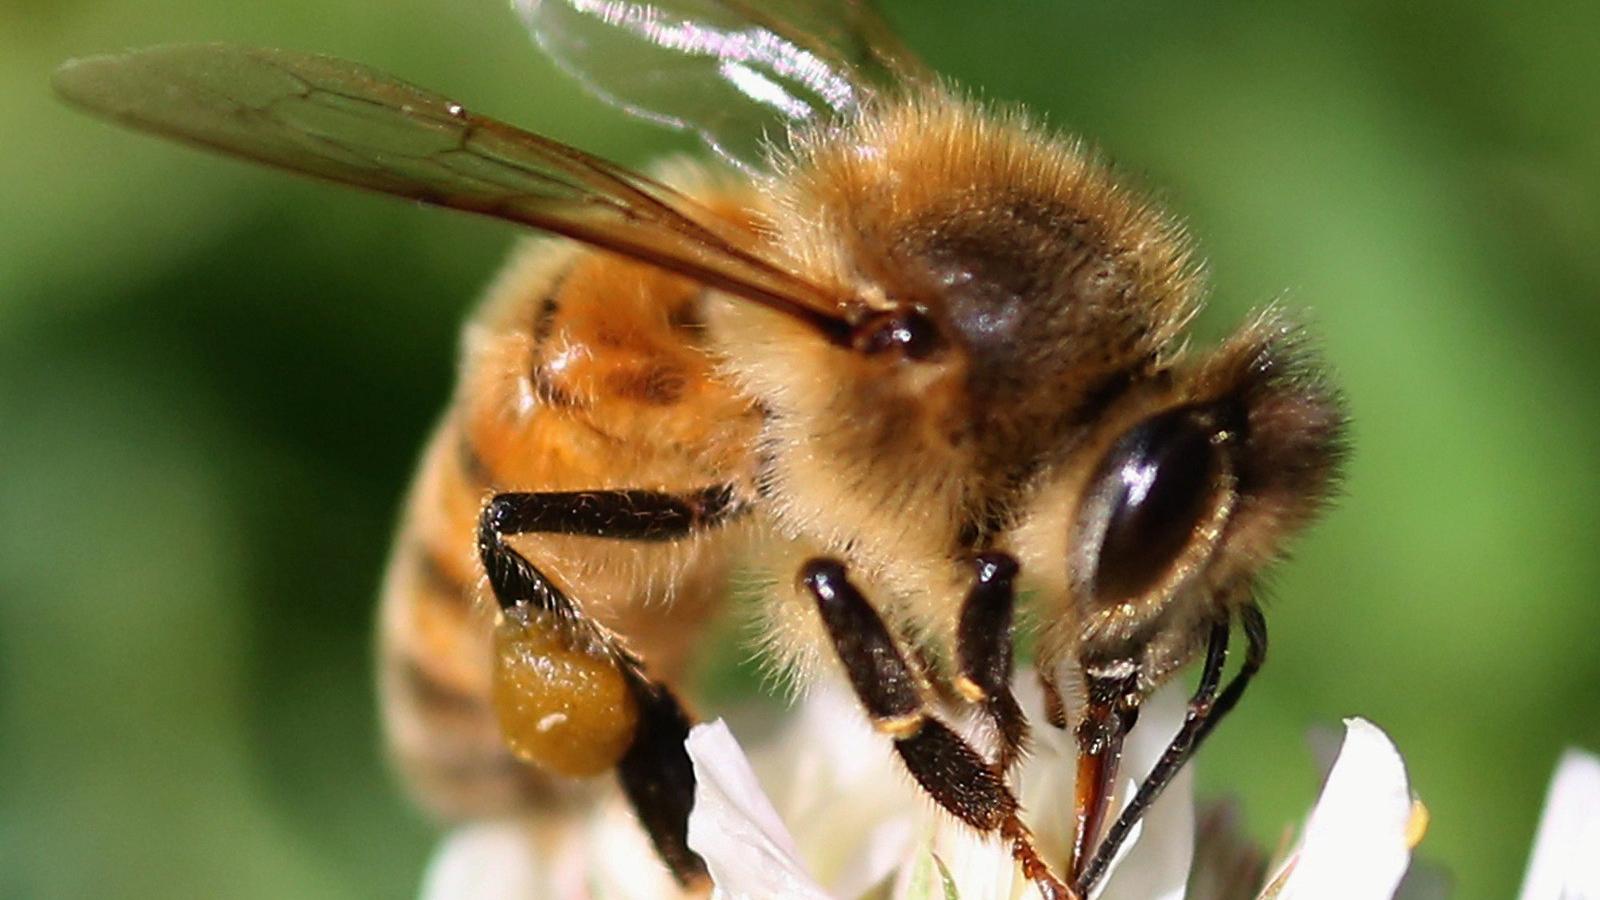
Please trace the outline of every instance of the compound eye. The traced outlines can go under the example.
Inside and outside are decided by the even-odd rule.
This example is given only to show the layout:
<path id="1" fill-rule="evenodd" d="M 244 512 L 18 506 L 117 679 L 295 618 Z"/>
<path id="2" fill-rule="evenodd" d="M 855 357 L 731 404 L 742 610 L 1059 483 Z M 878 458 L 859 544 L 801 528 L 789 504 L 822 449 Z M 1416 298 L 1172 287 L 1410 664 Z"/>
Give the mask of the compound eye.
<path id="1" fill-rule="evenodd" d="M 1098 600 L 1114 602 L 1138 596 L 1160 583 L 1194 538 L 1196 530 L 1213 506 L 1223 466 L 1220 449 L 1211 441 L 1216 428 L 1207 424 L 1196 409 L 1183 408 L 1156 415 L 1128 431 L 1112 446 L 1095 477 L 1092 499 L 1095 508 L 1103 511 L 1105 526 L 1095 567 L 1094 592 Z"/>

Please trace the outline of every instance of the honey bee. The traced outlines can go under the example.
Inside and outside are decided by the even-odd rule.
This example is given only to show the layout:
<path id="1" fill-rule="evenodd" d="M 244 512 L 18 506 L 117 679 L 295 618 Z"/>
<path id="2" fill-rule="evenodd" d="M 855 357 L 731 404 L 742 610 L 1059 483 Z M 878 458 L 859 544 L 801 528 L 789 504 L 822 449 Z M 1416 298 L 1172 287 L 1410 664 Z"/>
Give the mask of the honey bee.
<path id="1" fill-rule="evenodd" d="M 356 64 L 302 53 L 216 45 L 164 47 L 67 63 L 55 84 L 70 101 L 134 127 L 304 174 L 522 224 L 555 236 L 519 250 L 466 330 L 456 398 L 424 452 L 385 583 L 379 626 L 380 685 L 392 754 L 417 798 L 444 816 L 465 818 L 567 808 L 612 770 L 665 863 L 688 889 L 703 887 L 706 869 L 685 840 L 695 781 L 683 743 L 693 718 L 675 690 L 711 621 L 724 612 L 733 561 L 756 559 L 792 572 L 759 600 L 763 652 L 801 679 L 842 676 L 915 781 L 952 816 L 1003 841 L 1046 897 L 1086 896 L 1142 813 L 1241 695 L 1266 653 L 1257 577 L 1328 498 L 1339 470 L 1345 415 L 1298 328 L 1264 312 L 1214 349 L 1188 350 L 1183 331 L 1204 295 L 1202 273 L 1182 228 L 1075 142 L 1047 133 L 1024 114 L 976 102 L 926 70 L 863 0 L 516 0 L 543 48 L 605 99 L 657 121 L 695 130 L 726 164 L 677 162 L 648 177 L 471 111 L 456 102 Z M 1073 728 L 1079 751 L 1074 855 L 1053 867 L 1036 852 L 1008 780 L 1031 729 L 1011 692 L 1017 595 L 1027 591 L 1051 727 Z M 1123 738 L 1152 690 L 1202 655 L 1203 667 L 1181 731 L 1118 818 L 1106 821 Z M 945 723 L 964 706 L 990 722 L 994 746 L 979 749 Z M 1224 667 L 1235 622 L 1248 643 L 1243 664 L 1224 684 Z"/>

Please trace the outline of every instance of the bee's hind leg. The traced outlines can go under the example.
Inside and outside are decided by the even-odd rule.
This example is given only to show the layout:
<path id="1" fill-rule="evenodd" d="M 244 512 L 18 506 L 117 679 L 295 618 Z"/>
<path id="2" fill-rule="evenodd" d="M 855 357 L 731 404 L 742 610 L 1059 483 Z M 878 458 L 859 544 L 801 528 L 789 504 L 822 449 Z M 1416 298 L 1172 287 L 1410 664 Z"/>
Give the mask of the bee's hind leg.
<path id="1" fill-rule="evenodd" d="M 881 617 L 847 578 L 844 565 L 833 559 L 812 559 L 802 567 L 801 580 L 816 601 L 821 617 L 853 688 L 876 728 L 893 739 L 895 750 L 915 780 L 937 804 L 977 831 L 998 834 L 1011 843 L 1013 855 L 1047 898 L 1062 900 L 1076 896 L 1049 871 L 1034 849 L 1031 837 L 1019 818 L 1017 800 L 1006 784 L 1004 774 L 925 706 L 918 677 L 898 647 Z"/>
<path id="2" fill-rule="evenodd" d="M 679 882 L 689 887 L 707 879 L 704 861 L 689 848 L 687 838 L 688 818 L 693 806 L 696 782 L 685 744 L 693 721 L 671 690 L 662 683 L 650 680 L 637 663 L 624 668 L 639 710 L 637 730 L 626 754 L 617 765 L 618 778 L 642 827 Z"/>
<path id="3" fill-rule="evenodd" d="M 520 533 L 555 533 L 640 541 L 674 541 L 723 523 L 741 510 L 730 487 L 718 486 L 683 496 L 636 490 L 496 494 L 487 504 L 479 520 L 478 549 L 490 588 L 504 615 L 497 629 L 497 690 L 504 689 L 511 699 L 500 707 L 502 728 L 520 755 L 560 774 L 591 775 L 613 766 L 642 825 L 675 877 L 685 885 L 704 884 L 705 864 L 687 844 L 687 822 L 696 783 L 684 743 L 692 721 L 671 690 L 648 675 L 642 661 L 622 647 L 612 634 L 584 614 L 580 606 L 504 539 Z M 567 712 L 549 713 L 549 709 L 582 710 L 581 722 Z"/>

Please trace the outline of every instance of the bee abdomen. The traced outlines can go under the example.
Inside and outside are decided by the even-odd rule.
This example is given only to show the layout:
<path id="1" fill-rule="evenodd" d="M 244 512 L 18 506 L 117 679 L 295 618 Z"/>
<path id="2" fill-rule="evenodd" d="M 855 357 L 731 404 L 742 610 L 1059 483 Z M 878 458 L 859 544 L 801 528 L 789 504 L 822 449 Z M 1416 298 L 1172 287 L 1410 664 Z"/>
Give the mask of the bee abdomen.
<path id="1" fill-rule="evenodd" d="M 446 818 L 472 818 L 547 809 L 563 796 L 588 794 L 580 782 L 612 765 L 633 737 L 626 701 L 589 695 L 584 661 L 529 628 L 496 646 L 497 605 L 490 601 L 477 546 L 478 521 L 486 503 L 498 493 L 604 489 L 689 490 L 729 481 L 748 468 L 746 457 L 759 423 L 746 400 L 714 376 L 697 328 L 701 286 L 618 258 L 540 243 L 516 256 L 467 331 L 462 379 L 451 410 L 425 450 L 407 505 L 384 588 L 379 634 L 379 678 L 391 755 L 415 800 Z M 698 538 L 693 547 L 532 534 L 515 537 L 516 549 L 568 591 L 584 616 L 621 635 L 657 677 L 670 679 L 681 671 L 701 622 L 718 608 L 725 562 L 710 538 Z M 599 724 L 567 709 L 577 701 L 603 701 L 615 714 Z M 550 666 L 518 667 L 517 658 L 566 665 L 575 678 L 550 677 Z M 505 692 L 496 694 L 496 671 L 524 706 L 506 717 Z"/>
<path id="2" fill-rule="evenodd" d="M 455 424 L 447 422 L 429 446 L 397 541 L 384 588 L 379 638 L 379 687 L 383 702 L 384 724 L 396 768 L 416 799 L 433 813 L 449 819 L 472 818 L 515 810 L 552 792 L 549 781 L 516 760 L 506 748 L 491 706 L 489 673 L 491 658 L 488 612 L 477 603 L 477 573 L 471 558 L 470 527 L 478 500 L 457 448 L 460 442 Z"/>

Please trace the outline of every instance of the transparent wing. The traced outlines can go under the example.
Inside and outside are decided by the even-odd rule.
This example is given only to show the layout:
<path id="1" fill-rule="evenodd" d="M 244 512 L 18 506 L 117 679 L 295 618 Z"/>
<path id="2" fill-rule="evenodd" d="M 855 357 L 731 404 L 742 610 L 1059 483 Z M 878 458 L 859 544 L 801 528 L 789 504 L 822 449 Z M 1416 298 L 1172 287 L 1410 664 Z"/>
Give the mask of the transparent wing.
<path id="1" fill-rule="evenodd" d="M 513 0 L 541 47 L 593 93 L 631 113 L 674 128 L 695 132 L 723 157 L 747 170 L 764 170 L 768 142 L 782 144 L 792 126 L 846 117 L 868 98 L 931 77 L 866 0 L 519 0 Z"/>
<path id="2" fill-rule="evenodd" d="M 300 173 L 436 205 L 504 219 L 565 236 L 676 272 L 805 320 L 832 335 L 841 333 L 840 302 L 833 294 L 802 279 L 751 250 L 756 236 L 745 226 L 713 212 L 664 185 L 564 145 L 468 111 L 459 104 L 358 64 L 316 55 L 221 45 L 184 45 L 71 61 L 57 71 L 54 86 L 69 101 L 138 129 Z"/>

